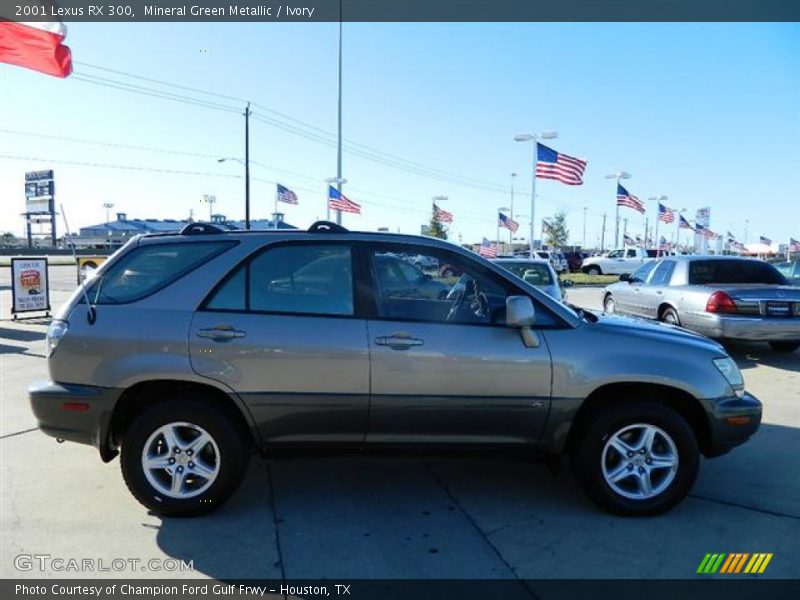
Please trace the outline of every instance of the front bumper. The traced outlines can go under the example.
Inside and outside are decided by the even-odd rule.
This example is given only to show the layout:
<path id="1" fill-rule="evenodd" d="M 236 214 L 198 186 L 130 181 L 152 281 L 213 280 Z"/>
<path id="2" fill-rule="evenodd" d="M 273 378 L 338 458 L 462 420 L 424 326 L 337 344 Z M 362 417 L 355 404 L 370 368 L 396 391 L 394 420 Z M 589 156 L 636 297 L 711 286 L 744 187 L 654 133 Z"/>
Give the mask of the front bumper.
<path id="1" fill-rule="evenodd" d="M 28 389 L 31 406 L 40 428 L 46 434 L 56 438 L 94 446 L 99 449 L 103 460 L 109 460 L 115 456 L 116 451 L 108 446 L 109 426 L 114 407 L 121 393 L 120 389 L 43 381 L 32 384 Z"/>
<path id="2" fill-rule="evenodd" d="M 800 340 L 800 318 L 796 317 L 784 318 L 774 318 L 755 316 L 726 316 L 708 313 L 697 316 L 697 329 L 706 336 L 719 339 L 745 340 L 756 341 L 785 341 Z"/>
<path id="3" fill-rule="evenodd" d="M 734 447 L 740 445 L 756 432 L 760 424 L 762 416 L 762 405 L 760 401 L 746 391 L 741 398 L 737 396 L 726 397 L 702 401 L 709 417 L 710 433 L 708 446 L 704 450 L 704 454 L 709 457 L 717 456 L 726 453 Z M 732 417 L 736 423 L 738 417 L 738 424 L 733 424 L 729 421 Z"/>

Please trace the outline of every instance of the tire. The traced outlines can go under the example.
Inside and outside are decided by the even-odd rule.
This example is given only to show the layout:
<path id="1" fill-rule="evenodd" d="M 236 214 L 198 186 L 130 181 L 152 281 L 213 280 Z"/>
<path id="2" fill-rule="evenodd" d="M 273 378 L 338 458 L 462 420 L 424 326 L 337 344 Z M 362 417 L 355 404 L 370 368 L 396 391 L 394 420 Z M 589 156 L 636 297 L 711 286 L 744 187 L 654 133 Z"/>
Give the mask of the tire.
<path id="1" fill-rule="evenodd" d="M 572 449 L 571 458 L 576 475 L 586 494 L 598 505 L 611 513 L 627 516 L 648 516 L 666 512 L 680 502 L 690 491 L 699 470 L 699 448 L 692 429 L 683 417 L 665 405 L 653 402 L 625 402 L 606 410 L 579 432 Z M 641 454 L 638 448 L 646 431 L 653 432 L 652 455 L 648 452 Z M 616 448 L 624 447 L 614 441 L 630 444 L 632 457 L 622 455 Z M 651 487 L 648 494 L 640 484 L 639 472 L 646 474 Z M 654 467 L 652 457 L 663 462 L 664 466 Z M 613 483 L 611 477 L 616 474 L 623 475 Z M 629 459 L 631 467 L 625 464 Z"/>
<path id="2" fill-rule="evenodd" d="M 586 268 L 585 272 L 590 275 L 597 276 L 602 274 L 602 271 L 600 267 L 595 265 L 593 265 Z"/>
<path id="3" fill-rule="evenodd" d="M 794 351 L 800 347 L 800 341 L 772 341 L 768 343 L 772 349 L 777 352 L 786 353 L 790 353 Z"/>
<path id="4" fill-rule="evenodd" d="M 611 314 L 615 314 L 615 302 L 611 294 L 607 294 L 604 300 L 603 305 L 603 309 L 605 313 Z"/>
<path id="5" fill-rule="evenodd" d="M 203 400 L 174 399 L 156 404 L 137 417 L 127 430 L 122 441 L 121 470 L 128 489 L 141 504 L 159 515 L 185 517 L 203 515 L 214 511 L 230 497 L 240 484 L 249 459 L 247 435 L 226 412 Z M 174 496 L 169 488 L 178 467 L 185 473 L 180 491 Z M 167 431 L 171 431 L 182 452 L 175 454 L 168 451 L 165 446 Z M 144 469 L 145 451 L 154 459 L 164 459 L 164 468 Z M 204 433 L 210 439 L 193 451 L 189 446 Z M 183 466 L 170 466 L 169 461 L 176 463 Z"/>
<path id="6" fill-rule="evenodd" d="M 680 326 L 680 320 L 676 310 L 670 307 L 668 307 L 663 310 L 660 319 L 662 322 L 678 326 Z"/>

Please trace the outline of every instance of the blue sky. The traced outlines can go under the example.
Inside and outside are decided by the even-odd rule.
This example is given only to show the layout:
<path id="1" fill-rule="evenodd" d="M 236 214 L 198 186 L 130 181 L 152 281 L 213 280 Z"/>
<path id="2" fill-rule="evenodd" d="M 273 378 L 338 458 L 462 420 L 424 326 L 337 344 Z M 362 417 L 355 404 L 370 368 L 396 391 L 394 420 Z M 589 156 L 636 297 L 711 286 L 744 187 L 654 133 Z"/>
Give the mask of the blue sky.
<path id="1" fill-rule="evenodd" d="M 673 209 L 712 207 L 711 229 L 743 236 L 747 219 L 750 242 L 763 233 L 777 242 L 800 236 L 800 25 L 796 24 L 344 24 L 344 138 L 391 155 L 489 184 L 463 185 L 400 170 L 347 152 L 344 157 L 345 194 L 363 205 L 363 216 L 345 216 L 346 227 L 371 230 L 383 226 L 416 233 L 429 216 L 431 196 L 448 195 L 441 207 L 455 213 L 454 233 L 466 242 L 495 236 L 496 208 L 509 205 L 510 173 L 517 172 L 515 213 L 530 215 L 531 146 L 511 141 L 515 133 L 553 129 L 560 132 L 552 147 L 589 160 L 583 187 L 538 180 L 537 219 L 567 210 L 572 242 L 581 243 L 583 207 L 587 207 L 587 246 L 598 242 L 604 212 L 609 215 L 605 244 L 613 238 L 614 184 L 603 175 L 622 169 L 633 174 L 626 187 L 640 198 L 666 194 Z M 0 154 L 52 160 L 0 159 L 0 229 L 22 234 L 23 175 L 26 170 L 54 168 L 58 195 L 74 228 L 104 221 L 104 201 L 133 218 L 178 218 L 208 215 L 201 195 L 216 194 L 218 213 L 243 218 L 243 169 L 235 162 L 218 164 L 214 156 L 243 156 L 243 116 L 139 95 L 72 79 L 62 80 L 0 64 Z M 267 108 L 333 134 L 336 129 L 336 64 L 337 24 L 68 24 L 76 74 L 126 79 L 85 65 L 91 64 L 255 101 L 254 116 L 276 118 Z M 336 149 L 254 119 L 251 126 L 251 158 L 266 167 L 253 166 L 252 215 L 265 216 L 272 212 L 275 180 L 297 191 L 301 205 L 285 208 L 288 221 L 303 227 L 325 214 L 325 179 L 336 174 Z M 7 130 L 195 153 L 189 156 L 37 138 Z M 55 160 L 209 173 L 203 176 L 64 164 Z M 629 232 L 642 233 L 645 219 L 623 208 Z"/>

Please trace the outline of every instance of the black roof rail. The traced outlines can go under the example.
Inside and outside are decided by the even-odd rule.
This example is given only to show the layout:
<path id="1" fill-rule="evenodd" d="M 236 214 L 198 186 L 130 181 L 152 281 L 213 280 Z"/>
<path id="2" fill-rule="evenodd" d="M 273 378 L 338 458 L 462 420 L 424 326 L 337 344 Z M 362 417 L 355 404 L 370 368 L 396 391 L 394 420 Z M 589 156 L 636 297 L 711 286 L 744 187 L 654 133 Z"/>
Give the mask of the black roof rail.
<path id="1" fill-rule="evenodd" d="M 328 221 L 318 221 L 309 226 L 308 232 L 313 233 L 319 232 L 330 233 L 349 233 L 349 230 L 342 226 L 336 223 Z"/>
<path id="2" fill-rule="evenodd" d="M 180 230 L 180 235 L 191 235 L 214 234 L 224 233 L 224 230 L 217 226 L 207 223 L 190 223 Z"/>

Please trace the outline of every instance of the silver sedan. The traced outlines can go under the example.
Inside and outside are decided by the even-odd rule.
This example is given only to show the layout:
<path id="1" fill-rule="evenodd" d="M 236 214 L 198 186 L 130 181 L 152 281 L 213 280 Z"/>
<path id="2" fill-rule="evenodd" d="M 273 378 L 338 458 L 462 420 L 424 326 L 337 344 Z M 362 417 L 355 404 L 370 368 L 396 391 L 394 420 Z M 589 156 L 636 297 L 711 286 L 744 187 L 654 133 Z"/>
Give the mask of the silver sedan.
<path id="1" fill-rule="evenodd" d="M 492 261 L 527 282 L 534 286 L 558 301 L 565 301 L 565 295 L 559 282 L 559 278 L 550 262 L 546 260 L 515 258 L 499 258 Z"/>
<path id="2" fill-rule="evenodd" d="M 723 256 L 679 256 L 648 262 L 630 276 L 622 276 L 619 282 L 605 288 L 603 298 L 604 312 L 648 318 L 680 326 L 719 340 L 737 340 L 767 341 L 775 351 L 791 352 L 800 347 L 800 289 L 791 286 L 784 276 L 768 263 L 753 259 Z"/>

